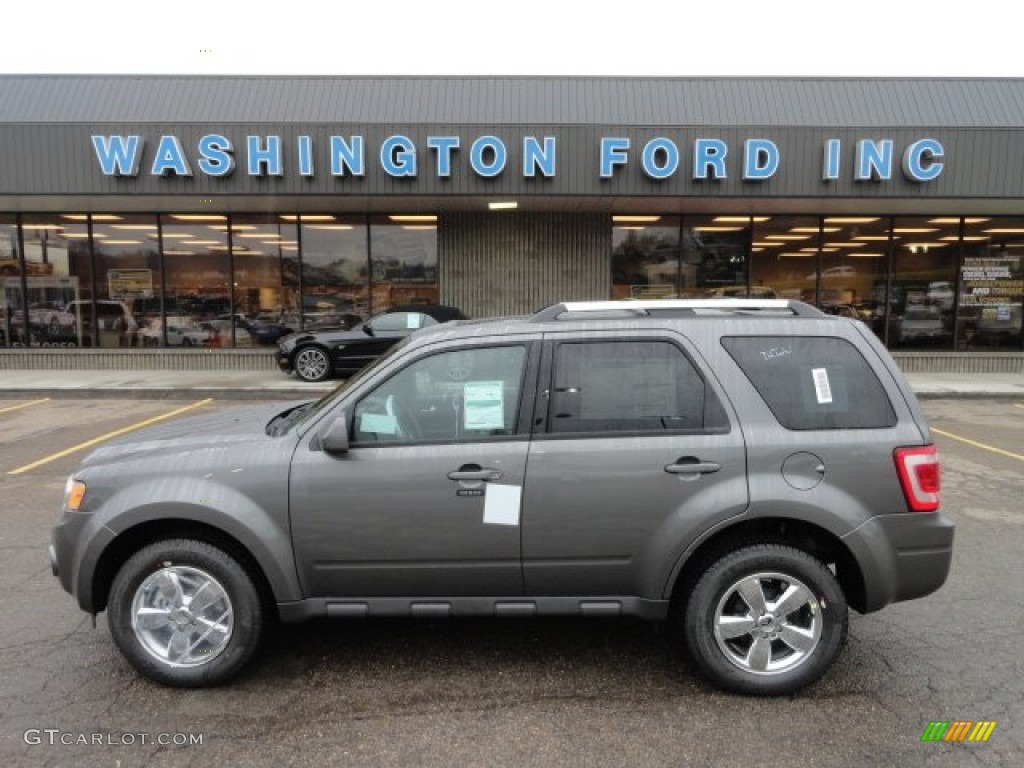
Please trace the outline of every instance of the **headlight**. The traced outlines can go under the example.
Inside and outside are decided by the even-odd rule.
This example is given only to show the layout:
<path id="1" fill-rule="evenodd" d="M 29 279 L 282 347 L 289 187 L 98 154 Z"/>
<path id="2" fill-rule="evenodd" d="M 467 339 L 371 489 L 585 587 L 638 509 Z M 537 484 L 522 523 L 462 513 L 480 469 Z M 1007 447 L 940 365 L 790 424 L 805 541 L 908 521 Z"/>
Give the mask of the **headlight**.
<path id="1" fill-rule="evenodd" d="M 64 499 L 64 507 L 71 511 L 78 511 L 84 500 L 86 489 L 85 483 L 70 476 L 67 481 L 65 488 Z"/>

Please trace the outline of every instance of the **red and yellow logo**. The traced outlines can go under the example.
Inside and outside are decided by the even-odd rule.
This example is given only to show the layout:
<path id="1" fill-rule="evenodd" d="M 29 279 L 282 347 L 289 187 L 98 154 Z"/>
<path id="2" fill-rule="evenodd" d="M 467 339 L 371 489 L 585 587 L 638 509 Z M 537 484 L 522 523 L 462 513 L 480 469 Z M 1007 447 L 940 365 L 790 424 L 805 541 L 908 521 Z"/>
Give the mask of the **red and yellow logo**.
<path id="1" fill-rule="evenodd" d="M 987 742 L 997 724 L 997 721 L 931 721 L 925 729 L 921 737 L 921 741 L 930 742 Z"/>

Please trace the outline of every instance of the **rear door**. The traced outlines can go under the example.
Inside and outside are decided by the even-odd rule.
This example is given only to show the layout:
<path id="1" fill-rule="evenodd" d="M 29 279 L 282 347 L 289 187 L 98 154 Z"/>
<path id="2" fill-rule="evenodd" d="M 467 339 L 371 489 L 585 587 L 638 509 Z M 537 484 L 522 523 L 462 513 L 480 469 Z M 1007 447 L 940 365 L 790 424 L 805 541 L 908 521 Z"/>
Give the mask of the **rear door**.
<path id="1" fill-rule="evenodd" d="M 671 333 L 592 333 L 585 338 L 546 334 L 534 434 L 528 457 L 523 526 L 524 579 L 526 595 L 636 595 L 659 599 L 671 569 L 691 539 L 715 523 L 743 512 L 748 504 L 745 449 L 742 434 L 717 384 L 695 362 L 695 351 L 686 339 Z"/>

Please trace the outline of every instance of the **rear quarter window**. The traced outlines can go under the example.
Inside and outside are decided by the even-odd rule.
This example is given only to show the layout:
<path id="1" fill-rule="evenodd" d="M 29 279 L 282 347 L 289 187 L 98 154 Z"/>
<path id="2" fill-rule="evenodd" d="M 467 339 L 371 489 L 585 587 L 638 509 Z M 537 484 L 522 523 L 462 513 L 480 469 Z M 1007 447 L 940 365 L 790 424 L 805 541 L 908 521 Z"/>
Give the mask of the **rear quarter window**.
<path id="1" fill-rule="evenodd" d="M 854 345 L 843 339 L 831 337 L 723 337 L 721 344 L 742 370 L 782 426 L 791 430 L 862 429 L 893 427 L 896 423 L 896 415 L 881 383 L 868 363 Z"/>

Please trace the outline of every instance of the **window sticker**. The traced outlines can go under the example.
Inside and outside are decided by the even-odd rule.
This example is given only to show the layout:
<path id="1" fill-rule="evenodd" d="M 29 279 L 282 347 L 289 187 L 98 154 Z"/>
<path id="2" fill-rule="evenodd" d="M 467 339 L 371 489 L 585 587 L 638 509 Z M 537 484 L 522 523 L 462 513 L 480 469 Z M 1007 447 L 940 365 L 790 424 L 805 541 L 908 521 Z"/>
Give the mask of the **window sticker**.
<path id="1" fill-rule="evenodd" d="M 811 370 L 818 404 L 831 404 L 833 401 L 832 392 L 826 368 L 817 368 Z"/>
<path id="2" fill-rule="evenodd" d="M 484 512 L 483 520 L 484 524 L 518 526 L 520 517 L 521 486 L 487 484 L 485 489 Z"/>
<path id="3" fill-rule="evenodd" d="M 418 313 L 408 313 L 406 317 L 407 329 L 417 329 L 421 327 L 422 316 Z"/>
<path id="4" fill-rule="evenodd" d="M 359 431 L 363 433 L 369 433 L 393 435 L 397 434 L 397 421 L 394 415 L 366 413 L 361 415 L 359 426 Z"/>
<path id="5" fill-rule="evenodd" d="M 504 417 L 503 392 L 503 382 L 498 381 L 465 382 L 463 395 L 464 405 L 464 430 L 505 430 Z"/>

